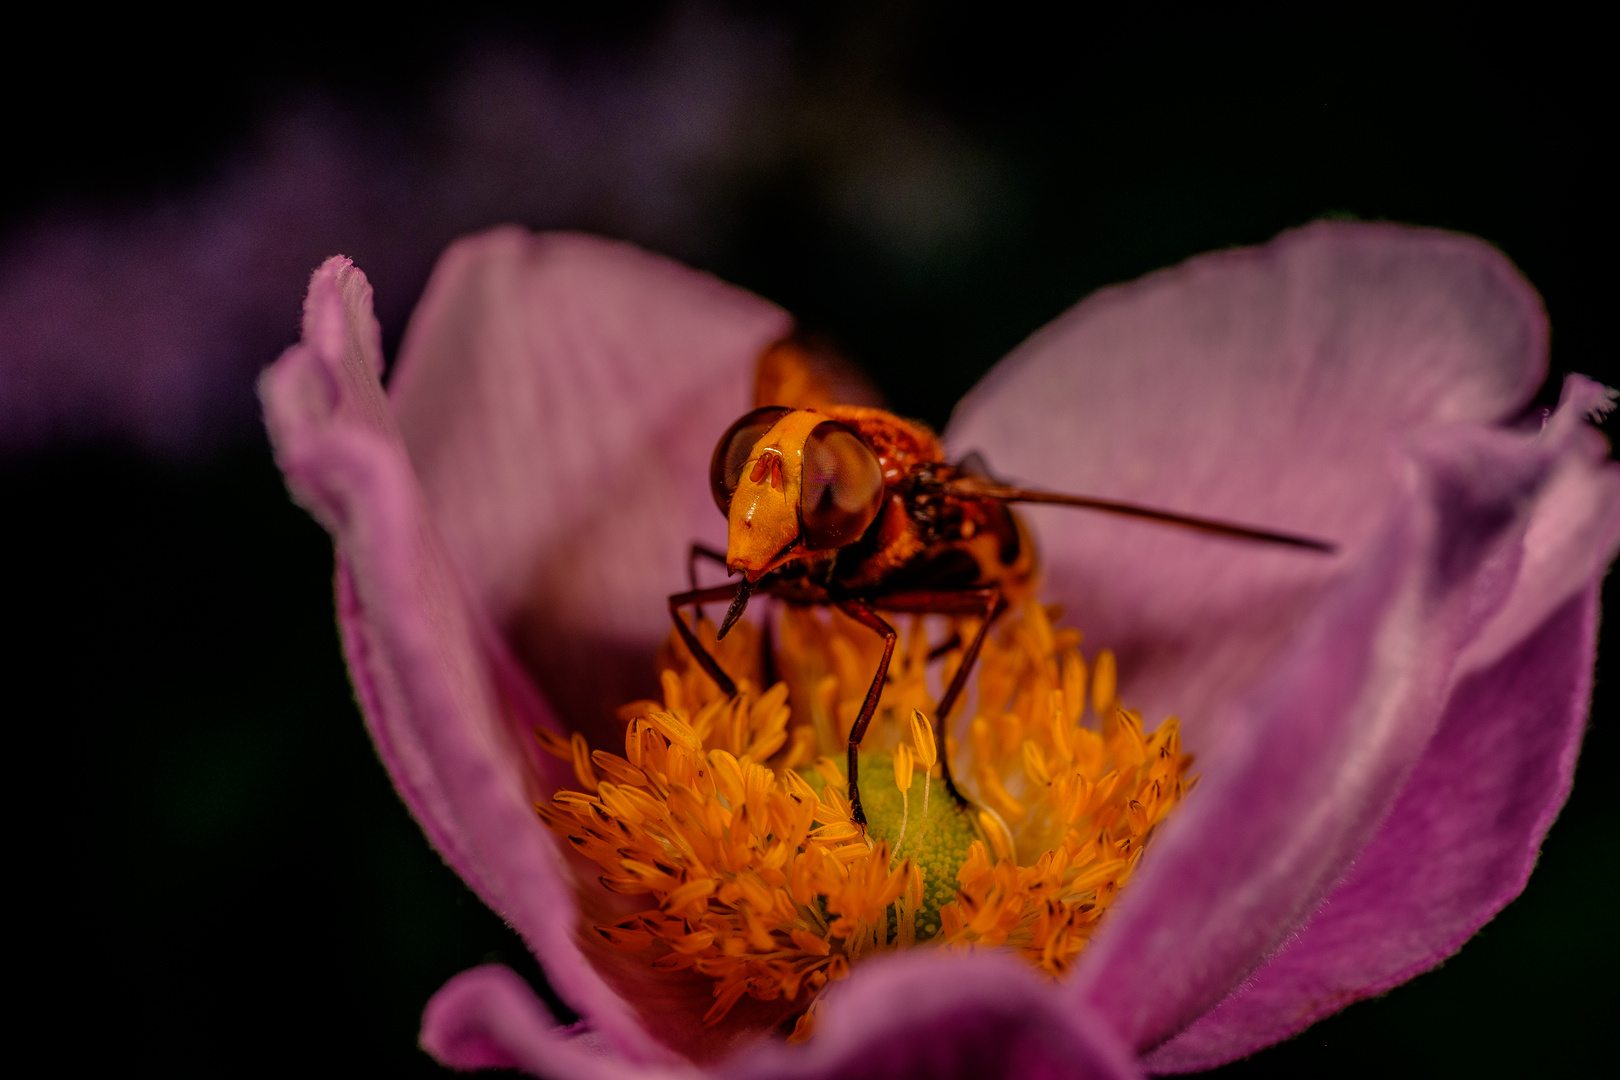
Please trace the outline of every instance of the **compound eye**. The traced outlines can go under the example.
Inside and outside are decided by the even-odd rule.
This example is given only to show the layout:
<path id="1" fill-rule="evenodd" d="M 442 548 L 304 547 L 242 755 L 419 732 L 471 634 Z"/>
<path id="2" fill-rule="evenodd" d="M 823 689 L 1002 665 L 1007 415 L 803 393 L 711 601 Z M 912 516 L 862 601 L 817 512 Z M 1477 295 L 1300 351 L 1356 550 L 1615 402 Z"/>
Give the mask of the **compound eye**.
<path id="1" fill-rule="evenodd" d="M 844 546 L 858 539 L 876 518 L 882 505 L 884 486 L 880 463 L 872 450 L 853 430 L 835 421 L 826 421 L 814 427 L 804 447 L 801 501 L 804 547 L 809 550 L 825 550 Z"/>
<path id="2" fill-rule="evenodd" d="M 736 421 L 719 440 L 711 460 L 710 469 L 711 492 L 722 514 L 728 514 L 732 498 L 740 482 L 742 472 L 756 443 L 791 409 L 773 406 L 755 409 Z"/>

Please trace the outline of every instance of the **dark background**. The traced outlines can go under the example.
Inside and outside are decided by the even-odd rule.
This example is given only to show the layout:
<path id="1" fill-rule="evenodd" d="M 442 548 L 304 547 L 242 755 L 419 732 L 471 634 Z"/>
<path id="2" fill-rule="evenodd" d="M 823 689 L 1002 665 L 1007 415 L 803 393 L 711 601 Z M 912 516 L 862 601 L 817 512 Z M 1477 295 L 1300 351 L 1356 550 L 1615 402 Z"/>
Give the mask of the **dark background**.
<path id="1" fill-rule="evenodd" d="M 253 416 L 252 374 L 295 338 L 303 281 L 320 256 L 344 249 L 374 277 L 389 350 L 440 245 L 456 232 L 501 221 L 599 229 L 667 250 L 787 306 L 865 363 L 900 411 L 943 423 L 952 404 L 995 359 L 1085 293 L 1216 247 L 1253 243 L 1323 215 L 1415 222 L 1476 233 L 1502 248 L 1544 294 L 1554 325 L 1553 366 L 1617 382 L 1609 330 L 1615 306 L 1613 183 L 1598 149 L 1614 140 L 1612 69 L 1595 28 L 1522 12 L 1504 21 L 1427 19 L 1411 7 L 1274 21 L 1170 14 L 1051 23 L 1036 4 L 646 5 L 566 15 L 545 7 L 515 15 L 461 4 L 450 17 L 377 15 L 364 23 L 310 10 L 251 16 L 247 30 L 88 15 L 9 37 L 4 75 L 8 150 L 0 213 L 0 254 L 14 283 L 84 221 L 134 245 L 152 215 L 196 205 L 264 160 L 264 135 L 290 113 L 360 133 L 361 192 L 405 192 L 360 233 L 309 222 L 285 270 L 242 282 L 266 313 L 209 353 L 210 391 L 133 421 L 119 413 L 118 350 L 70 360 L 106 382 L 92 411 L 46 381 L 17 392 L 54 403 L 0 454 L 9 675 L 10 968 L 24 998 L 11 1052 L 208 1074 L 332 1068 L 392 1074 L 438 1071 L 414 1045 L 421 1006 L 457 970 L 494 958 L 542 980 L 522 946 L 432 854 L 375 759 L 352 702 L 333 629 L 326 536 L 287 500 Z M 1616 734 L 1605 662 L 1575 791 L 1524 894 L 1444 967 L 1223 1072 L 1231 1077 L 1555 1073 L 1604 1060 L 1616 962 Z M 713 57 L 676 39 L 746 51 L 734 123 L 656 216 L 634 194 L 549 204 L 529 190 L 569 164 L 513 165 L 516 191 L 433 217 L 454 171 L 431 119 L 447 86 L 495 49 L 546 72 L 565 100 L 610 101 L 633 73 L 670 65 L 706 86 Z M 131 294 L 101 285 L 109 320 L 130 319 Z M 626 113 L 603 107 L 590 123 L 619 124 Z"/>

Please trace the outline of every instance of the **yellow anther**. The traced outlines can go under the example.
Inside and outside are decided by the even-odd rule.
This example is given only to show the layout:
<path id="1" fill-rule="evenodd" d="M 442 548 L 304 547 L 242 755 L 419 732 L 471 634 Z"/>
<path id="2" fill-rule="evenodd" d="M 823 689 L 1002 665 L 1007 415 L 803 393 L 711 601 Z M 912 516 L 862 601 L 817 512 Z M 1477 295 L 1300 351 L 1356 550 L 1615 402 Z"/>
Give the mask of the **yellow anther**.
<path id="1" fill-rule="evenodd" d="M 1051 624 L 1046 610 L 1040 604 L 1032 604 L 1027 608 L 1026 625 L 1033 640 L 1034 659 L 1043 661 L 1052 654 L 1054 646 Z"/>
<path id="2" fill-rule="evenodd" d="M 1061 691 L 1054 690 L 1050 696 L 1051 705 L 1048 714 L 1049 732 L 1054 752 L 1061 761 L 1068 762 L 1073 760 L 1073 755 L 1068 738 L 1069 724 L 1065 717 L 1065 702 Z"/>
<path id="3" fill-rule="evenodd" d="M 999 811 L 1015 821 L 1022 821 L 1027 815 L 1028 809 L 1010 794 L 1003 785 L 1000 775 L 996 770 L 987 766 L 981 766 L 976 772 L 976 776 L 987 800 Z"/>
<path id="4" fill-rule="evenodd" d="M 706 1026 L 711 1026 L 719 1022 L 730 1010 L 748 989 L 747 979 L 741 979 L 731 984 L 717 984 L 716 989 L 716 999 L 713 1005 L 703 1018 Z"/>
<path id="5" fill-rule="evenodd" d="M 572 752 L 569 740 L 543 728 L 536 728 L 534 733 L 543 750 L 563 760 L 572 761 Z"/>
<path id="6" fill-rule="evenodd" d="M 1065 653 L 1061 669 L 1061 677 L 1065 719 L 1071 725 L 1078 722 L 1084 710 L 1087 673 L 1083 659 L 1077 650 Z"/>
<path id="7" fill-rule="evenodd" d="M 1000 819 L 988 810 L 981 810 L 978 815 L 980 825 L 999 859 L 1011 861 L 1014 857 L 1012 839 L 1006 825 Z"/>
<path id="8" fill-rule="evenodd" d="M 638 785 L 646 782 L 645 775 L 622 758 L 602 751 L 593 751 L 589 757 L 594 767 L 617 783 L 629 785 Z"/>
<path id="9" fill-rule="evenodd" d="M 829 787 L 834 787 L 842 789 L 846 786 L 846 781 L 837 764 L 830 757 L 822 756 L 813 763 L 813 767 L 817 773 L 821 775 Z"/>
<path id="10" fill-rule="evenodd" d="M 703 743 L 689 726 L 676 715 L 666 712 L 654 712 L 647 718 L 650 724 L 672 744 L 679 745 L 692 752 L 697 752 L 703 750 Z"/>
<path id="11" fill-rule="evenodd" d="M 666 669 L 660 675 L 661 687 L 664 699 L 664 707 L 668 710 L 679 710 L 685 708 L 684 695 L 679 676 L 672 670 Z"/>
<path id="12" fill-rule="evenodd" d="M 1139 836 L 1146 832 L 1150 823 L 1148 814 L 1142 803 L 1133 799 L 1127 804 L 1127 819 L 1133 833 Z"/>
<path id="13" fill-rule="evenodd" d="M 577 732 L 572 735 L 570 742 L 570 754 L 575 774 L 584 788 L 588 791 L 594 792 L 598 790 L 598 782 L 591 764 L 589 747 L 583 735 Z"/>
<path id="14" fill-rule="evenodd" d="M 634 826 L 640 826 L 646 819 L 632 799 L 623 794 L 617 786 L 610 783 L 603 783 L 598 786 L 598 796 L 605 808 L 618 819 Z"/>
<path id="15" fill-rule="evenodd" d="M 557 806 L 572 812 L 577 816 L 581 816 L 588 819 L 590 807 L 596 803 L 596 799 L 582 793 L 565 790 L 559 790 L 553 797 L 553 803 Z"/>
<path id="16" fill-rule="evenodd" d="M 785 770 L 781 775 L 785 786 L 790 793 L 812 801 L 816 798 L 814 790 L 795 770 Z"/>
<path id="17" fill-rule="evenodd" d="M 863 839 L 859 842 L 845 843 L 840 846 L 828 848 L 827 853 L 832 859 L 844 867 L 873 855 L 873 847 Z"/>
<path id="18" fill-rule="evenodd" d="M 618 718 L 627 724 L 631 721 L 645 716 L 654 711 L 659 710 L 665 707 L 661 702 L 644 699 L 640 699 L 621 706 L 615 711 Z"/>
<path id="19" fill-rule="evenodd" d="M 913 755 L 910 747 L 905 744 L 901 744 L 895 748 L 893 756 L 893 769 L 896 786 L 901 793 L 907 793 L 911 785 L 913 770 Z"/>
<path id="20" fill-rule="evenodd" d="M 1036 784 L 1045 785 L 1051 783 L 1052 777 L 1043 753 L 1037 745 L 1030 741 L 1024 741 L 1022 748 L 1022 757 L 1024 770 L 1027 776 Z"/>
<path id="21" fill-rule="evenodd" d="M 1138 862 L 1151 832 L 1191 787 L 1174 719 L 1149 732 L 1119 701 L 1114 657 L 1101 651 L 1089 679 L 1078 632 L 1049 625 L 1058 616 L 1028 605 L 985 639 L 973 692 L 982 709 L 960 748 L 948 735 L 941 746 L 927 712 L 936 678 L 919 620 L 893 655 L 887 687 L 866 739 L 869 748 L 892 747 L 893 792 L 882 782 L 864 790 L 868 829 L 855 824 L 842 767 L 847 733 L 870 681 L 875 644 L 866 628 L 844 617 L 793 609 L 784 618 L 778 653 L 788 678 L 761 695 L 729 638 L 714 654 L 737 681 L 738 694 L 723 696 L 676 640 L 661 703 L 635 702 L 625 708 L 624 755 L 590 750 L 583 737 L 536 733 L 542 750 L 573 764 L 580 791 L 561 791 L 535 809 L 566 849 L 601 868 L 588 886 L 626 895 L 641 913 L 595 930 L 604 944 L 641 956 L 652 969 L 710 979 L 714 999 L 704 1021 L 717 1024 L 742 997 L 811 1004 L 797 1028 L 800 1038 L 811 1032 L 817 993 L 863 956 L 930 941 L 959 946 L 1007 946 L 1053 976 L 1069 969 Z M 960 757 L 978 808 L 959 823 L 978 838 L 939 825 L 928 810 L 932 769 Z M 1088 698 L 1102 719 L 1098 727 L 1079 726 Z M 714 626 L 702 622 L 699 637 L 714 651 Z M 921 803 L 909 799 L 918 771 L 923 772 Z"/>
<path id="22" fill-rule="evenodd" d="M 1090 868 L 1076 877 L 1069 887 L 1076 891 L 1081 892 L 1097 889 L 1117 877 L 1126 869 L 1126 862 L 1122 858 L 1105 861 Z"/>
<path id="23" fill-rule="evenodd" d="M 1093 709 L 1099 718 L 1109 717 L 1115 708 L 1117 700 L 1117 667 L 1115 657 L 1111 650 L 1103 649 L 1097 655 L 1093 664 L 1092 679 L 1092 699 Z"/>
<path id="24" fill-rule="evenodd" d="M 642 766 L 643 748 L 643 733 L 646 723 L 645 719 L 635 719 L 629 724 L 626 731 L 626 757 L 630 764 L 638 768 Z"/>
<path id="25" fill-rule="evenodd" d="M 594 928 L 598 934 L 615 947 L 628 951 L 639 951 L 648 947 L 653 943 L 653 935 L 643 930 L 631 930 L 610 926 L 596 926 Z"/>
<path id="26" fill-rule="evenodd" d="M 718 885 L 713 878 L 705 878 L 687 882 L 670 892 L 662 905 L 665 910 L 675 911 L 695 901 L 704 899 L 714 894 Z"/>
<path id="27" fill-rule="evenodd" d="M 829 785 L 823 789 L 816 814 L 818 820 L 829 821 L 833 820 L 846 821 L 852 820 L 853 810 L 848 798 L 842 790 Z"/>
<path id="28" fill-rule="evenodd" d="M 736 758 L 725 750 L 713 749 L 708 752 L 709 761 L 719 796 L 734 810 L 744 802 L 744 789 L 741 765 Z"/>
<path id="29" fill-rule="evenodd" d="M 969 846 L 968 856 L 957 873 L 957 880 L 964 885 L 970 885 L 992 869 L 987 850 L 983 841 L 975 840 Z"/>
<path id="30" fill-rule="evenodd" d="M 778 682 L 755 703 L 749 711 L 750 725 L 757 730 L 767 729 L 774 724 L 785 725 L 788 714 L 781 711 L 787 706 L 788 688 L 786 682 Z"/>
<path id="31" fill-rule="evenodd" d="M 911 717 L 911 729 L 918 759 L 922 761 L 925 771 L 931 771 L 938 762 L 937 748 L 932 723 L 920 710 L 913 709 Z"/>

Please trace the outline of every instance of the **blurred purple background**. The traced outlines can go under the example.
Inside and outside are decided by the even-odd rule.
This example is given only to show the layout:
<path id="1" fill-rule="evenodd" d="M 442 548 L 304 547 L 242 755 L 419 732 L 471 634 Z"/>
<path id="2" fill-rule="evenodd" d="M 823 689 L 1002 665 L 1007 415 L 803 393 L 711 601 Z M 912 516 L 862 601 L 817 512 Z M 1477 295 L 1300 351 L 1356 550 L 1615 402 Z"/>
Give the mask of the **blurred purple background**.
<path id="1" fill-rule="evenodd" d="M 396 333 L 439 251 L 455 236 L 506 221 L 603 231 L 692 259 L 712 250 L 727 200 L 746 172 L 773 158 L 786 102 L 785 35 L 767 23 L 683 8 L 634 42 L 561 58 L 537 36 L 478 33 L 445 52 L 410 104 L 363 101 L 322 86 L 284 88 L 245 119 L 235 143 L 215 151 L 189 178 L 132 197 L 47 201 L 6 230 L 0 263 L 0 451 L 111 437 L 165 456 L 202 454 L 256 424 L 252 377 L 290 341 L 308 272 L 330 253 L 350 254 L 375 283 L 380 318 Z"/>

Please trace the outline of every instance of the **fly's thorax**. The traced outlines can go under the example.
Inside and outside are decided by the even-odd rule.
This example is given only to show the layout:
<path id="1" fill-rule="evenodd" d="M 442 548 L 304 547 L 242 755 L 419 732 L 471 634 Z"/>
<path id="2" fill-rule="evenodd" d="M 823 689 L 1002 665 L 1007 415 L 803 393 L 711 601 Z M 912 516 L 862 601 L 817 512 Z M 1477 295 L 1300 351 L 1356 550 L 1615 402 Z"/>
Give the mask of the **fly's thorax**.
<path id="1" fill-rule="evenodd" d="M 956 471 L 948 465 L 928 464 L 913 468 L 889 494 L 889 500 L 877 522 L 858 543 L 842 553 L 835 574 L 840 586 L 853 592 L 892 592 L 912 590 L 955 590 L 997 585 L 1012 605 L 1029 600 L 1037 568 L 1033 539 L 1021 519 L 1006 505 L 994 499 L 963 498 L 947 492 L 945 483 Z"/>
<path id="2" fill-rule="evenodd" d="M 945 450 L 939 439 L 925 424 L 905 419 L 885 410 L 870 407 L 839 405 L 825 409 L 827 416 L 854 429 L 876 454 L 882 467 L 885 485 L 895 487 L 916 465 L 944 461 Z"/>

